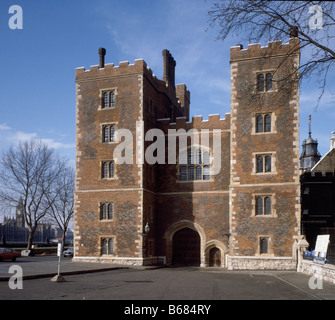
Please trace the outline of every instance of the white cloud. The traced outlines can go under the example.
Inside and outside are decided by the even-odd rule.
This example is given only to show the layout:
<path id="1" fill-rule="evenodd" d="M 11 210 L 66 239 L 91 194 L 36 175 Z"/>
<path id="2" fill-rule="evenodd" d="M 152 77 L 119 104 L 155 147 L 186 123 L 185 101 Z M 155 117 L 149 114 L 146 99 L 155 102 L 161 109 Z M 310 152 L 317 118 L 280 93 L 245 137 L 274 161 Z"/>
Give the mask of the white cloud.
<path id="1" fill-rule="evenodd" d="M 10 130 L 11 128 L 5 123 L 1 124 L 0 125 L 0 130 Z"/>
<path id="2" fill-rule="evenodd" d="M 58 142 L 52 139 L 39 139 L 49 147 L 53 149 L 68 149 L 75 148 L 75 144 L 70 144 L 66 143 Z"/>
<path id="3" fill-rule="evenodd" d="M 8 137 L 8 140 L 12 141 L 10 142 L 18 143 L 19 141 L 23 141 L 33 139 L 37 137 L 37 133 L 26 133 L 21 131 L 17 131 L 12 135 Z"/>

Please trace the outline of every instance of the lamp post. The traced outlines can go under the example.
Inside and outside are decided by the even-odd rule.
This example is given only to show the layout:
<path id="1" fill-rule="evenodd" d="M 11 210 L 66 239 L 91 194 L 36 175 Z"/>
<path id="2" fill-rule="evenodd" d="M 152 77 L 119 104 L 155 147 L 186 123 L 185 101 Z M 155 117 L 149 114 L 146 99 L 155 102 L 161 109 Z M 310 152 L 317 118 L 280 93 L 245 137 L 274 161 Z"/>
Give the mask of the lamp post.
<path id="1" fill-rule="evenodd" d="M 142 233 L 141 234 L 142 237 L 146 237 L 148 233 L 150 230 L 148 222 L 147 222 L 144 228 L 144 231 L 146 232 Z"/>

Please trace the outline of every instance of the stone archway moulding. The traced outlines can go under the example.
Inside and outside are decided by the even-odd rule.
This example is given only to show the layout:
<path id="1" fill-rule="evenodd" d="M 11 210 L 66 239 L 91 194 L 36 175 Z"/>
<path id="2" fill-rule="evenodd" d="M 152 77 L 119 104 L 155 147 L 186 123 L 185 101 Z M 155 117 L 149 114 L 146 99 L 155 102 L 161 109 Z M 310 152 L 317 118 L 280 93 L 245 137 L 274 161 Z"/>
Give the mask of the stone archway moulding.
<path id="1" fill-rule="evenodd" d="M 188 228 L 194 230 L 199 233 L 200 239 L 200 265 L 201 267 L 205 266 L 205 255 L 206 235 L 204 229 L 199 225 L 198 224 L 188 220 L 181 220 L 171 225 L 166 231 L 164 235 L 166 242 L 167 265 L 172 263 L 173 249 L 172 250 L 173 242 L 173 237 L 176 232 L 184 228 Z"/>
<path id="2" fill-rule="evenodd" d="M 225 255 L 228 251 L 227 247 L 221 241 L 215 240 L 210 240 L 207 244 L 206 242 L 205 251 L 205 265 L 208 266 L 209 266 L 209 251 L 213 248 L 218 248 L 221 252 L 221 266 L 224 267 L 225 265 Z"/>

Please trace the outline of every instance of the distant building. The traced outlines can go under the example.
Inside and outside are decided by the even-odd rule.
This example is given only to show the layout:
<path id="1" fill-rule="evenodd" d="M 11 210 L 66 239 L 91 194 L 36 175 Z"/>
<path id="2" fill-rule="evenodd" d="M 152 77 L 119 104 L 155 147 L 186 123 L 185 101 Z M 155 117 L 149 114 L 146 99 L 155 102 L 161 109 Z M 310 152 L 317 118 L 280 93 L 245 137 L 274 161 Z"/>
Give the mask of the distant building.
<path id="1" fill-rule="evenodd" d="M 0 224 L 0 244 L 21 243 L 27 243 L 29 235 L 29 231 L 25 224 L 25 220 L 23 208 L 23 204 L 22 199 L 20 199 L 15 212 L 15 217 L 11 217 L 5 216 L 2 224 Z M 51 237 L 50 232 L 51 226 L 48 222 L 39 224 L 35 233 L 33 243 L 46 243 L 50 241 Z"/>
<path id="2" fill-rule="evenodd" d="M 330 140 L 330 148 L 328 152 L 311 167 L 309 166 L 305 166 L 300 178 L 301 184 L 301 211 L 302 233 L 306 235 L 306 240 L 309 242 L 311 250 L 315 248 L 316 239 L 318 235 L 325 234 L 330 234 L 330 239 L 329 256 L 335 259 L 335 136 L 333 131 Z M 310 158 L 312 159 L 316 159 L 319 153 L 315 148 Z M 306 162 L 302 161 L 301 164 Z"/>
<path id="3" fill-rule="evenodd" d="M 318 150 L 318 142 L 317 140 L 312 138 L 311 133 L 311 116 L 309 116 L 309 131 L 308 138 L 303 141 L 302 146 L 302 152 L 300 156 L 300 169 L 302 172 L 306 171 L 310 171 L 319 161 L 321 157 L 321 155 Z"/>

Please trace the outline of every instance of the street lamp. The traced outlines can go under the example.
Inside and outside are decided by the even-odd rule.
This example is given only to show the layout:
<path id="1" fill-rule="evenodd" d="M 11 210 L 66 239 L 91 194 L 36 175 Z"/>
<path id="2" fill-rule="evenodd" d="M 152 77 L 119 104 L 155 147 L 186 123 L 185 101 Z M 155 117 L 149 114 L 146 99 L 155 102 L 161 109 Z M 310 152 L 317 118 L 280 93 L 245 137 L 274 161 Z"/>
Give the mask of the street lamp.
<path id="1" fill-rule="evenodd" d="M 144 229 L 145 233 L 141 233 L 141 236 L 145 237 L 145 235 L 146 237 L 150 229 L 149 226 L 148 222 L 147 222 Z"/>

